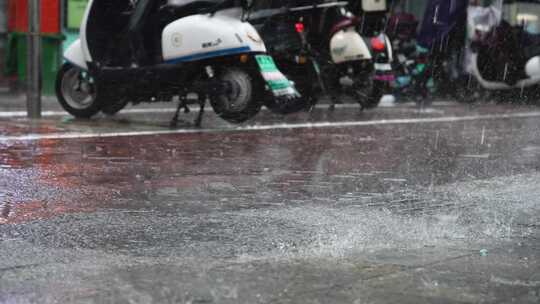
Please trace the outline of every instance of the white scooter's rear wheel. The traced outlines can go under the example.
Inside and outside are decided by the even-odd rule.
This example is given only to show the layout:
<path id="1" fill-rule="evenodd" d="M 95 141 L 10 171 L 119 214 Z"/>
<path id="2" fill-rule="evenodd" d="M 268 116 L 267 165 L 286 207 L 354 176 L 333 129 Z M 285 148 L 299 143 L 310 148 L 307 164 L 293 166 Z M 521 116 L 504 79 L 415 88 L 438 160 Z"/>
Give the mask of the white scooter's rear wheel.
<path id="1" fill-rule="evenodd" d="M 105 115 L 109 116 L 113 116 L 115 115 L 126 107 L 129 103 L 128 99 L 124 99 L 119 101 L 114 102 L 111 104 L 104 104 L 102 107 L 102 111 Z"/>
<path id="2" fill-rule="evenodd" d="M 225 85 L 224 91 L 210 98 L 211 104 L 216 114 L 226 121 L 233 123 L 242 123 L 252 118 L 260 112 L 262 105 L 262 100 L 261 95 L 264 91 L 264 87 L 260 85 L 258 80 L 253 78 L 247 70 L 235 67 L 226 67 L 221 69 L 217 79 Z"/>
<path id="3" fill-rule="evenodd" d="M 372 80 L 374 79 L 370 79 L 363 87 L 356 89 L 356 94 L 359 102 L 364 108 L 369 109 L 376 108 L 379 104 L 384 94 L 384 89 L 385 83 L 380 81 Z"/>
<path id="4" fill-rule="evenodd" d="M 97 92 L 96 85 L 86 71 L 69 63 L 65 63 L 58 73 L 56 81 L 56 93 L 60 104 L 70 114 L 78 118 L 90 118 L 99 112 L 102 108 L 102 104 L 97 96 Z"/>

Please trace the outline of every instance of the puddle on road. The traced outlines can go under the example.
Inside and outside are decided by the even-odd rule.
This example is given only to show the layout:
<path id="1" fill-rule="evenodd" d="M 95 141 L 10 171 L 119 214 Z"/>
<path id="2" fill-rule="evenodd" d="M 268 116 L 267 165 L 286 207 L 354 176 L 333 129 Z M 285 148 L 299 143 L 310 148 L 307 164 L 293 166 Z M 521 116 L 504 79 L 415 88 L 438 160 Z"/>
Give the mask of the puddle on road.
<path id="1" fill-rule="evenodd" d="M 24 270 L 32 285 L 42 281 L 44 286 L 50 286 L 50 282 L 69 282 L 64 290 L 70 293 L 87 290 L 89 282 L 98 289 L 139 286 L 138 280 L 170 283 L 174 286 L 199 286 L 198 292 L 207 292 L 209 287 L 220 288 L 230 283 L 236 286 L 251 286 L 247 282 L 260 283 L 265 286 L 301 282 L 303 288 L 313 282 L 317 284 L 339 273 L 369 276 L 399 271 L 403 265 L 424 265 L 473 250 L 489 248 L 489 255 L 498 242 L 517 241 L 539 233 L 538 228 L 527 224 L 540 223 L 540 173 L 479 181 L 457 183 L 414 193 L 404 192 L 405 200 L 396 200 L 398 195 L 375 198 L 371 205 L 363 201 L 326 205 L 319 203 L 304 203 L 295 207 L 264 208 L 232 211 L 212 211 L 195 214 L 164 212 L 110 212 L 106 211 L 55 217 L 47 221 L 36 221 L 18 225 L 6 225 L 4 230 L 0 230 L 0 237 L 11 242 L 3 248 L 5 254 L 15 258 L 4 260 L 0 267 L 8 268 L 20 265 L 37 265 Z M 537 281 L 523 281 L 492 276 L 491 283 L 514 286 L 537 287 Z M 29 283 L 16 276 L 21 273 L 13 271 L 4 276 L 17 283 L 12 290 L 16 290 L 19 283 L 24 286 Z M 437 280 L 427 278 L 423 285 L 437 291 Z M 431 207 L 426 212 L 410 207 L 418 204 Z M 207 296 L 209 302 L 220 298 L 222 293 Z M 386 208 L 384 203 L 392 200 L 395 208 Z M 327 290 L 341 287 L 332 281 Z M 415 257 L 414 249 L 422 249 Z M 69 271 L 64 270 L 67 262 L 70 266 Z M 126 295 L 135 294 L 130 288 Z M 143 294 L 152 292 L 142 288 Z M 157 291 L 162 286 L 152 286 Z M 218 188 L 228 187 L 222 183 Z M 255 301 L 232 301 L 234 303 Z"/>

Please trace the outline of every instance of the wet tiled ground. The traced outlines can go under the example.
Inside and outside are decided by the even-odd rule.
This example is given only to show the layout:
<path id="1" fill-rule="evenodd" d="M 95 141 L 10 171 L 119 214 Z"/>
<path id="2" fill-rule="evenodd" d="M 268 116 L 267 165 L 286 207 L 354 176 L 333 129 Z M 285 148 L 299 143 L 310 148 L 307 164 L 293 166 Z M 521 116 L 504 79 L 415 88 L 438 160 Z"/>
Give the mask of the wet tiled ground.
<path id="1" fill-rule="evenodd" d="M 166 114 L 122 114 L 118 117 L 81 121 L 52 116 L 33 123 L 21 118 L 2 120 L 4 139 L 0 143 L 0 302 L 23 303 L 75 302 L 80 303 L 524 303 L 538 303 L 540 296 L 539 258 L 540 188 L 540 121 L 535 108 L 506 105 L 467 106 L 443 104 L 423 112 L 409 106 L 382 108 L 361 114 L 346 107 L 330 113 L 323 109 L 282 118 L 265 112 L 247 126 L 236 127 L 225 124 L 209 113 L 202 131 L 184 133 L 134 136 L 135 132 L 168 130 Z M 95 134 L 87 138 L 42 137 L 23 138 L 28 134 Z M 465 120 L 422 121 L 429 118 L 472 117 Z M 132 132 L 132 136 L 100 136 L 114 132 Z M 339 124 L 353 121 L 375 122 L 367 125 Z M 282 124 L 317 124 L 288 128 Z M 324 121 L 332 124 L 318 128 Z"/>

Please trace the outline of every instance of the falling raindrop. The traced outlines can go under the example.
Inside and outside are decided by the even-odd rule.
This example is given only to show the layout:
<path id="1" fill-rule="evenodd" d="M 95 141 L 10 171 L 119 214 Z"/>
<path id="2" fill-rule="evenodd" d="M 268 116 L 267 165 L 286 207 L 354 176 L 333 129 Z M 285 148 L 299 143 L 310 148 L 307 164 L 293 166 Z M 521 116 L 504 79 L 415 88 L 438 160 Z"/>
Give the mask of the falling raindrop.
<path id="1" fill-rule="evenodd" d="M 361 33 L 363 33 L 365 24 L 365 14 L 364 12 L 361 19 L 360 32 Z"/>
<path id="2" fill-rule="evenodd" d="M 1 203 L 0 201 L 0 225 L 3 221 L 5 223 L 9 217 L 11 213 L 11 204 L 8 202 Z"/>
<path id="3" fill-rule="evenodd" d="M 485 138 L 486 130 L 485 125 L 482 130 L 481 141 L 481 143 L 479 144 L 484 145 L 485 143 Z"/>
<path id="4" fill-rule="evenodd" d="M 394 26 L 394 31 L 398 31 L 396 30 L 398 29 L 400 24 L 400 20 L 398 18 Z"/>

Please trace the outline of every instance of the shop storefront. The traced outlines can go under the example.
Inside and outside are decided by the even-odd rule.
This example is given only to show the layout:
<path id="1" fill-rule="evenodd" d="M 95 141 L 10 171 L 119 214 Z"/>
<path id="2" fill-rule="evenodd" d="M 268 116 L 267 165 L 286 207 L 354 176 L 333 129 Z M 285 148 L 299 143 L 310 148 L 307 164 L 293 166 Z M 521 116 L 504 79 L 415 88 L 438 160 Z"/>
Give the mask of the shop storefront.
<path id="1" fill-rule="evenodd" d="M 0 58 L 5 58 L 5 53 L 8 30 L 7 17 L 7 0 L 0 0 Z M 5 65 L 4 60 L 0 60 L 0 87 L 3 88 L 7 86 L 6 80 Z"/>
<path id="2" fill-rule="evenodd" d="M 54 94 L 56 73 L 62 62 L 61 55 L 61 46 L 64 39 L 61 29 L 61 0 L 41 0 L 41 17 L 40 33 L 42 44 L 42 74 L 43 92 L 46 96 Z M 23 84 L 26 79 L 27 49 L 28 29 L 29 25 L 28 16 L 28 0 L 9 0 L 7 4 L 8 22 L 8 29 L 5 53 L 5 73 L 12 77 L 16 77 L 18 83 Z"/>

